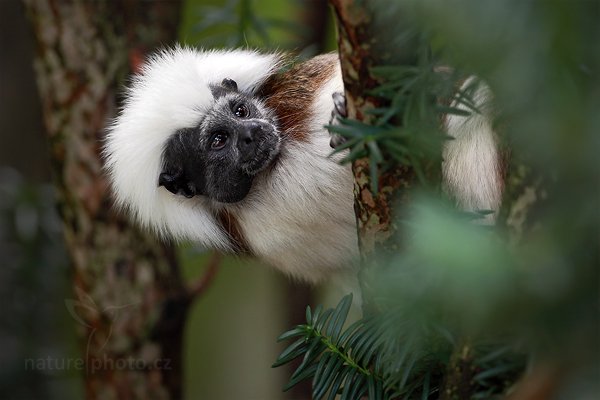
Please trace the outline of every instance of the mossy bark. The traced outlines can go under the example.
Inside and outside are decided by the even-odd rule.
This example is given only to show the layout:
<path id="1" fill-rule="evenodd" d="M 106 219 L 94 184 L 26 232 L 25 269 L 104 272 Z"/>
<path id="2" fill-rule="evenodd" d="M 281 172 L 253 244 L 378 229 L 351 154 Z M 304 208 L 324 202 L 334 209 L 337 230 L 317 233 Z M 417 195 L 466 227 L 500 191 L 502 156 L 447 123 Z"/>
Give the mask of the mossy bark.
<path id="1" fill-rule="evenodd" d="M 374 264 L 374 255 L 397 251 L 398 240 L 390 240 L 397 229 L 393 216 L 400 206 L 406 203 L 409 191 L 414 182 L 414 173 L 410 167 L 398 165 L 393 168 L 380 171 L 378 181 L 378 192 L 374 193 L 372 189 L 368 157 L 354 160 L 352 166 L 355 179 L 354 192 L 359 244 L 362 261 L 361 274 L 367 273 Z M 377 64 L 379 57 L 376 41 L 381 32 L 375 32 L 374 28 L 373 13 L 366 2 L 358 2 L 350 0 L 330 0 L 336 15 L 338 31 L 338 44 L 345 90 L 348 117 L 367 123 L 373 122 L 368 110 L 381 106 L 381 100 L 367 93 L 378 85 L 378 81 L 371 71 L 371 67 Z M 369 294 L 364 292 L 365 309 L 369 308 Z M 369 291 L 364 285 L 362 291 Z M 395 49 L 400 52 L 408 49 Z"/>
<path id="2" fill-rule="evenodd" d="M 52 161 L 52 171 L 59 211 L 64 224 L 64 235 L 72 265 L 71 272 L 76 298 L 64 301 L 78 326 L 84 363 L 86 399 L 181 399 L 181 352 L 183 328 L 190 298 L 181 279 L 173 247 L 139 231 L 112 208 L 108 185 L 102 170 L 101 147 L 107 121 L 114 116 L 124 79 L 132 68 L 136 68 L 146 52 L 156 46 L 170 43 L 175 38 L 180 6 L 179 1 L 144 2 L 140 1 L 24 0 L 36 42 L 36 51 L 34 63 Z"/>

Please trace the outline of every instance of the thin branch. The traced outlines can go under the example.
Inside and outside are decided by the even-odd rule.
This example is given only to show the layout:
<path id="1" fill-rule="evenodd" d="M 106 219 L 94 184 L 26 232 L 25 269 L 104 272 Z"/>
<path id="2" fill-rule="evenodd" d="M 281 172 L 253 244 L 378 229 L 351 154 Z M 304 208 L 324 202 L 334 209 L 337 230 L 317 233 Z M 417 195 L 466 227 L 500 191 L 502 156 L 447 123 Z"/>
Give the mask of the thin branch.
<path id="1" fill-rule="evenodd" d="M 211 284 L 215 277 L 217 273 L 222 260 L 222 255 L 218 252 L 214 251 L 209 259 L 206 268 L 202 276 L 192 283 L 188 288 L 188 297 L 192 300 L 199 296 L 201 296 Z"/>

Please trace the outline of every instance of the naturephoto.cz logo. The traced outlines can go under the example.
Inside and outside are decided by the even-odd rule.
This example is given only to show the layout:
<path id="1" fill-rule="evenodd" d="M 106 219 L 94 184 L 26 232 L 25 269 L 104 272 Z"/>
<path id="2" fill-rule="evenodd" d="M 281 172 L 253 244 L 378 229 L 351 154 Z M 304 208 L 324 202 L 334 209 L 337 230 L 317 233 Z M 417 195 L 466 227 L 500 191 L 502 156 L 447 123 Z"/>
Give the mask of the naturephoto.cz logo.
<path id="1" fill-rule="evenodd" d="M 25 370 L 55 371 L 74 370 L 84 370 L 88 373 L 94 373 L 98 371 L 115 370 L 171 370 L 171 360 L 153 357 L 121 357 L 109 356 L 105 350 L 113 333 L 113 327 L 133 308 L 139 305 L 140 302 L 100 308 L 93 299 L 80 288 L 76 288 L 77 299 L 65 299 L 65 305 L 72 318 L 88 331 L 85 352 L 85 357 L 74 358 L 70 357 L 51 357 L 29 358 L 25 359 Z M 91 324 L 87 321 L 103 317 L 105 326 L 108 319 L 108 329 L 103 332 L 104 337 L 100 338 L 98 324 Z"/>
<path id="2" fill-rule="evenodd" d="M 102 357 L 88 358 L 87 361 L 82 358 L 58 358 L 49 356 L 45 358 L 31 358 L 25 359 L 25 369 L 29 371 L 35 370 L 44 371 L 49 371 L 84 370 L 88 373 L 92 374 L 99 371 L 114 370 L 137 370 L 141 371 L 152 370 L 171 370 L 171 359 L 156 359 L 149 362 L 147 360 L 132 358 L 134 357 L 114 359 L 103 353 Z"/>

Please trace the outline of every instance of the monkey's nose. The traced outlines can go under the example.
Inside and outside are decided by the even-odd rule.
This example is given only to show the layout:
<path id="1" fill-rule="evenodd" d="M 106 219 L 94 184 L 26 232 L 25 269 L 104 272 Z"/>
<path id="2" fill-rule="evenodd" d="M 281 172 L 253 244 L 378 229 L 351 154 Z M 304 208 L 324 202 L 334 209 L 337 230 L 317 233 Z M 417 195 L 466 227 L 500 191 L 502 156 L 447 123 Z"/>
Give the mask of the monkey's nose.
<path id="1" fill-rule="evenodd" d="M 238 141 L 238 147 L 244 158 L 249 157 L 253 155 L 256 147 L 256 141 L 262 130 L 262 126 L 257 122 L 248 122 L 244 128 L 239 132 Z"/>
<path id="2" fill-rule="evenodd" d="M 245 130 L 240 133 L 239 137 L 239 141 L 242 146 L 246 146 L 250 145 L 254 142 L 254 138 L 255 134 L 253 131 L 249 130 Z"/>

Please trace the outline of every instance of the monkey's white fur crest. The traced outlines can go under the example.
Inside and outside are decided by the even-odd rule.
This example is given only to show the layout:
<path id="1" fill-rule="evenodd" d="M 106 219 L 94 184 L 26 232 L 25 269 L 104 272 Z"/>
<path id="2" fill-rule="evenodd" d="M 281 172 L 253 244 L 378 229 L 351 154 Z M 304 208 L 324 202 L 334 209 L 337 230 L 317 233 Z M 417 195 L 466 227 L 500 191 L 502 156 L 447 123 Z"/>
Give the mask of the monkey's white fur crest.
<path id="1" fill-rule="evenodd" d="M 128 91 L 124 108 L 109 130 L 104 149 L 105 165 L 109 175 L 117 205 L 128 210 L 142 226 L 152 229 L 163 237 L 173 237 L 178 240 L 192 240 L 206 246 L 226 250 L 230 249 L 229 241 L 199 198 L 188 199 L 181 196 L 175 196 L 157 185 L 162 166 L 163 148 L 168 138 L 180 129 L 196 126 L 213 100 L 209 84 L 219 84 L 225 77 L 236 81 L 240 90 L 252 92 L 277 68 L 279 56 L 272 54 L 261 54 L 251 51 L 200 51 L 188 48 L 177 47 L 154 55 L 135 78 Z"/>

